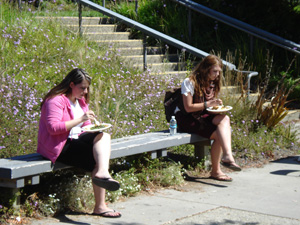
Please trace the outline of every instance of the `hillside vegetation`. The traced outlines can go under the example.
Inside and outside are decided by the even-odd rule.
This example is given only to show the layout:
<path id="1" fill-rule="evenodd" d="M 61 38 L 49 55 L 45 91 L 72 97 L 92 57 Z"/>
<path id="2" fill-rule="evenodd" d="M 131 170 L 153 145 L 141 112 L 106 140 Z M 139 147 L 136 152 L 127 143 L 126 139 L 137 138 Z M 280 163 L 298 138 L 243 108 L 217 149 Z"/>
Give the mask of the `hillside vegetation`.
<path id="1" fill-rule="evenodd" d="M 163 32 L 173 37 L 207 52 L 213 51 L 221 55 L 224 59 L 228 57 L 228 51 L 233 56 L 229 59 L 237 66 L 242 62 L 244 70 L 259 71 L 259 76 L 252 79 L 252 88 L 256 91 L 265 78 L 267 73 L 267 67 L 271 75 L 269 90 L 273 89 L 285 74 L 286 76 L 283 82 L 291 86 L 296 83 L 295 79 L 299 78 L 300 70 L 300 56 L 258 38 L 251 37 L 246 33 L 221 22 L 199 13 L 191 11 L 191 36 L 189 36 L 188 15 L 188 11 L 185 7 L 170 0 L 155 0 L 151 1 L 143 0 L 139 0 L 139 6 L 137 15 L 135 12 L 135 6 L 134 2 L 128 3 L 128 1 L 117 1 L 120 3 L 111 6 L 112 10 L 136 20 L 150 27 Z M 300 21 L 300 14 L 299 10 L 300 4 L 300 0 L 262 0 L 247 0 L 243 1 L 235 0 L 219 0 L 215 1 L 201 0 L 193 0 L 195 2 L 231 17 L 296 43 L 300 45 L 300 31 L 298 28 L 298 21 Z M 288 99 L 300 102 L 300 86 L 298 85 Z M 186 58 L 191 57 L 187 54 Z"/>
<path id="2" fill-rule="evenodd" d="M 49 2 L 37 10 L 29 5 L 24 5 L 22 13 L 11 4 L 0 2 L 0 103 L 0 158 L 32 153 L 36 151 L 38 125 L 41 98 L 71 70 L 76 67 L 84 68 L 92 77 L 90 109 L 94 110 L 99 120 L 113 124 L 112 128 L 108 130 L 113 138 L 130 135 L 168 129 L 168 124 L 165 119 L 163 101 L 165 91 L 180 84 L 179 79 L 152 75 L 150 71 L 138 71 L 126 66 L 120 59 L 118 50 L 110 46 L 100 46 L 68 31 L 58 23 L 53 20 L 43 19 L 36 19 L 36 14 L 56 15 L 59 10 L 68 9 L 68 14 L 76 14 L 76 6 L 61 1 Z M 92 189 L 90 178 L 81 171 L 73 170 L 45 174 L 41 178 L 41 184 L 24 188 L 20 193 L 22 206 L 19 211 L 11 207 L 13 199 L 4 188 L 0 188 L 0 222 L 35 216 L 39 214 L 51 215 L 68 210 L 86 211 L 90 210 L 93 204 Z M 260 120 L 256 106 L 247 101 L 244 97 L 236 98 L 225 93 L 221 96 L 226 105 L 230 105 L 234 108 L 229 114 L 232 124 L 234 154 L 238 162 L 245 166 L 254 161 L 261 161 L 273 159 L 291 150 L 294 152 L 298 150 L 296 135 L 291 130 L 292 124 L 287 125 L 279 122 L 269 127 Z M 122 190 L 107 194 L 107 201 L 115 201 L 123 197 L 132 196 L 142 190 L 148 190 L 162 186 L 166 187 L 180 185 L 184 182 L 183 172 L 191 171 L 196 174 L 206 169 L 203 164 L 193 157 L 193 146 L 181 146 L 169 150 L 173 153 L 179 155 L 180 161 L 165 159 L 152 160 L 146 155 L 124 158 L 112 161 L 111 166 L 114 177 L 121 182 Z M 94 14 L 86 10 L 85 14 Z"/>

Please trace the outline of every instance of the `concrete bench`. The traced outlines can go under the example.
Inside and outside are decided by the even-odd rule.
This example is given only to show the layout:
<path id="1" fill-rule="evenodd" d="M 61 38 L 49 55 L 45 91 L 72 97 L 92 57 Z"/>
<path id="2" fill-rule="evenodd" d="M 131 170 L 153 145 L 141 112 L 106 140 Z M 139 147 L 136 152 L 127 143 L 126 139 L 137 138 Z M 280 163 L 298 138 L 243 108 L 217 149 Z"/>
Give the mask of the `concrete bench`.
<path id="1" fill-rule="evenodd" d="M 204 159 L 209 153 L 210 140 L 194 134 L 185 133 L 181 133 L 171 136 L 168 131 L 162 131 L 158 132 L 155 132 L 125 137 L 112 140 L 111 147 L 112 145 L 111 155 L 111 159 L 129 156 L 144 153 L 146 152 L 150 154 L 152 158 L 167 156 L 167 148 L 168 148 L 185 144 L 193 144 L 195 147 L 195 156 L 199 158 L 199 160 Z M 18 192 L 18 189 L 23 187 L 26 185 L 32 185 L 39 184 L 40 178 L 40 174 L 53 171 L 60 169 L 66 169 L 71 167 L 60 163 L 53 164 L 51 161 L 44 158 L 39 153 L 32 153 L 34 154 L 23 155 L 5 159 L 0 159 L 0 186 L 4 187 L 11 188 L 14 193 Z"/>

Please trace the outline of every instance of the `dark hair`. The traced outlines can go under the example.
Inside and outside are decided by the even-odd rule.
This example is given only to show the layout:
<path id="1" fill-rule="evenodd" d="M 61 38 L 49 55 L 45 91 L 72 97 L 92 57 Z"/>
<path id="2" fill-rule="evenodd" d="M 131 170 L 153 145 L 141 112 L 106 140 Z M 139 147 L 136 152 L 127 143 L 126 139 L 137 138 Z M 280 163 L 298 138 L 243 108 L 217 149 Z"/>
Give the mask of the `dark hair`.
<path id="1" fill-rule="evenodd" d="M 88 74 L 88 73 L 84 71 L 85 70 L 79 68 L 75 68 L 70 72 L 68 74 L 61 82 L 61 83 L 56 86 L 49 91 L 48 94 L 46 94 L 42 101 L 41 106 L 42 107 L 44 103 L 48 98 L 52 98 L 58 95 L 65 94 L 67 95 L 71 93 L 72 89 L 71 91 L 70 85 L 72 81 L 75 85 L 82 83 L 81 82 L 84 80 L 88 81 L 89 84 L 91 84 L 91 78 Z M 88 86 L 88 91 L 86 95 L 84 96 L 87 103 L 89 102 L 89 88 Z"/>
<path id="2" fill-rule="evenodd" d="M 208 76 L 210 71 L 213 66 L 218 65 L 222 69 L 223 65 L 222 60 L 218 57 L 214 55 L 208 55 L 195 67 L 190 76 L 190 80 L 194 82 L 195 92 L 195 93 L 200 96 L 202 92 L 203 93 L 205 88 L 209 87 L 210 83 L 209 76 Z M 214 80 L 215 88 L 215 93 L 217 96 L 221 88 L 221 84 L 222 72 L 221 70 L 220 76 L 219 76 Z"/>

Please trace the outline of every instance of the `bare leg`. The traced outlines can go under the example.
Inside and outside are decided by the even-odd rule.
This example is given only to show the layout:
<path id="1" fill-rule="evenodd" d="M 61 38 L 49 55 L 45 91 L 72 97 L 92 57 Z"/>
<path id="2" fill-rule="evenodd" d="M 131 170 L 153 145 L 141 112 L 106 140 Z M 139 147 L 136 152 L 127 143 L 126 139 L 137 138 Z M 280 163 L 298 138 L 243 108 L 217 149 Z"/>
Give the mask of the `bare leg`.
<path id="1" fill-rule="evenodd" d="M 111 139 L 109 134 L 105 133 L 100 133 L 100 134 L 96 136 L 94 140 L 93 153 L 96 164 L 94 172 L 94 176 L 101 178 L 106 178 L 110 177 L 110 175 L 108 171 L 109 167 L 109 163 L 111 151 Z"/>
<path id="2" fill-rule="evenodd" d="M 93 212 L 95 214 L 99 214 L 105 212 L 110 212 L 105 215 L 108 216 L 108 215 L 114 217 L 120 216 L 122 214 L 119 212 L 114 212 L 114 210 L 109 208 L 106 204 L 105 201 L 105 193 L 106 193 L 105 189 L 102 188 L 97 186 L 98 185 L 93 184 L 94 195 L 95 199 L 95 206 Z M 91 175 L 94 176 L 94 174 Z"/>
<path id="3" fill-rule="evenodd" d="M 223 174 L 221 170 L 220 163 L 221 156 L 222 152 L 222 149 L 219 142 L 215 139 L 211 147 L 211 159 L 212 167 L 211 174 L 212 176 L 216 176 L 220 174 Z"/>
<path id="4" fill-rule="evenodd" d="M 223 173 L 220 166 L 220 161 L 222 154 L 222 149 L 219 138 L 218 137 L 218 133 L 215 131 L 210 138 L 214 140 L 214 141 L 211 147 L 211 161 L 212 165 L 211 176 L 215 178 L 219 178 L 221 180 L 230 180 L 231 178 Z"/>
<path id="5" fill-rule="evenodd" d="M 223 153 L 221 161 L 223 165 L 233 170 L 237 171 L 241 171 L 241 169 L 235 162 L 234 158 L 232 154 L 231 137 L 231 133 L 230 120 L 228 116 L 226 115 L 217 115 L 213 120 L 213 125 L 214 123 L 217 127 L 216 131 L 212 134 L 211 139 L 213 139 L 215 143 L 215 146 L 212 146 L 212 151 L 216 151 L 211 153 L 214 154 L 222 154 L 219 152 L 223 152 Z M 218 160 L 216 156 L 214 160 Z M 220 156 L 218 159 L 220 163 Z"/>
<path id="6" fill-rule="evenodd" d="M 223 153 L 222 160 L 226 162 L 234 162 L 234 159 L 232 155 L 231 139 L 231 135 L 230 118 L 226 115 L 217 115 L 213 120 L 213 124 L 217 125 L 216 133 L 215 137 L 217 137 L 219 141 L 219 143 L 223 151 Z"/>
<path id="7" fill-rule="evenodd" d="M 95 168 L 92 173 L 92 177 L 105 178 L 106 178 L 110 177 L 109 170 L 108 172 L 109 166 L 109 162 L 111 150 L 111 142 L 110 135 L 106 133 L 99 133 L 94 140 L 94 145 L 93 150 L 94 158 L 96 162 Z M 93 186 L 95 201 L 94 214 L 98 214 L 109 211 L 109 213 L 105 215 L 108 216 L 117 216 L 122 215 L 118 212 L 113 212 L 113 210 L 107 207 L 106 203 L 105 202 L 105 193 L 106 193 L 105 189 L 93 184 Z"/>

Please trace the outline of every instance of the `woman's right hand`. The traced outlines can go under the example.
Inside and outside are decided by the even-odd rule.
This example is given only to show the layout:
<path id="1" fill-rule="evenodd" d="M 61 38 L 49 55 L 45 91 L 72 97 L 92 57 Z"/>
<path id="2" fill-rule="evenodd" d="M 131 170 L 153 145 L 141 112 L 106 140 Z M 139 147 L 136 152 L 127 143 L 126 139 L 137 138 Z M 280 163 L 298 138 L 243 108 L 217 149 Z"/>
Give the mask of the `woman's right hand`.
<path id="1" fill-rule="evenodd" d="M 85 111 L 84 115 L 79 118 L 68 121 L 65 122 L 65 123 L 67 130 L 71 130 L 74 127 L 81 123 L 83 123 L 87 121 L 88 120 L 93 120 L 95 117 L 95 115 L 93 111 L 90 110 L 86 112 Z"/>
<path id="2" fill-rule="evenodd" d="M 93 120 L 95 117 L 95 115 L 93 111 L 90 110 L 86 112 L 85 113 L 82 117 L 82 121 L 84 122 L 88 120 Z"/>

